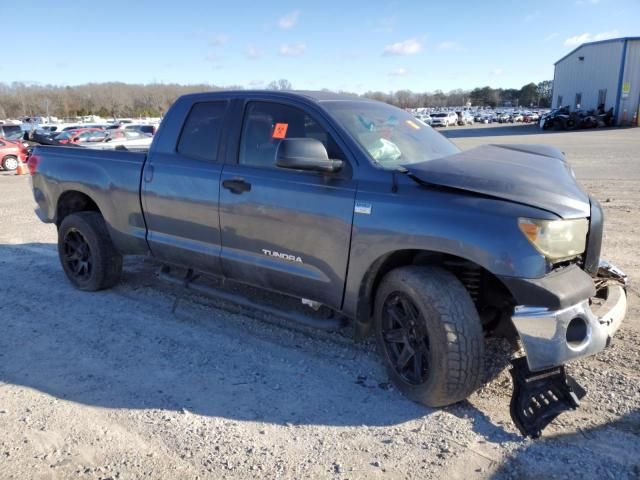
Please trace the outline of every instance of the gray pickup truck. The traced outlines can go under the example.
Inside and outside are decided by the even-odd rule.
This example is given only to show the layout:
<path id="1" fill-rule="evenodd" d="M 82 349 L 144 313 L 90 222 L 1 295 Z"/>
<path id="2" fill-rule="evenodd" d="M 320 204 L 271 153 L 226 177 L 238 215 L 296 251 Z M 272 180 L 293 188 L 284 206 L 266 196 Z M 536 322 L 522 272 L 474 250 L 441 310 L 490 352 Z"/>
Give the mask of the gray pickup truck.
<path id="1" fill-rule="evenodd" d="M 563 410 L 576 407 L 584 391 L 563 369 L 566 362 L 597 353 L 608 346 L 626 313 L 626 276 L 600 258 L 603 218 L 601 206 L 581 189 L 563 154 L 554 147 L 526 145 L 488 145 L 463 152 L 434 130 L 404 111 L 379 102 L 322 92 L 229 91 L 182 96 L 170 108 L 147 154 L 122 151 L 105 152 L 63 147 L 36 147 L 28 160 L 39 219 L 57 225 L 60 262 L 72 285 L 91 292 L 116 285 L 121 275 L 123 255 L 153 255 L 164 270 L 185 269 L 184 285 L 191 284 L 201 275 L 213 275 L 298 298 L 311 307 L 327 309 L 352 322 L 357 339 L 373 333 L 392 383 L 409 398 L 430 406 L 443 406 L 466 399 L 482 384 L 485 336 L 504 335 L 523 348 L 526 355 L 512 360 L 513 394 L 510 413 L 521 432 L 534 437 Z"/>

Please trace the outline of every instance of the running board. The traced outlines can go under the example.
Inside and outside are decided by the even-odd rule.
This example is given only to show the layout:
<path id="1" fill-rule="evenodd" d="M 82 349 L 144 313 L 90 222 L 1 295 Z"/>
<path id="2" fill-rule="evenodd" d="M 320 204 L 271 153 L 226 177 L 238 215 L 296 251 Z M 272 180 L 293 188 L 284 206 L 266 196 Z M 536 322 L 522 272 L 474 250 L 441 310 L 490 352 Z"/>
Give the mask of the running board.
<path id="1" fill-rule="evenodd" d="M 511 360 L 512 366 L 510 371 L 513 381 L 513 391 L 510 406 L 511 418 L 522 435 L 534 438 L 540 437 L 543 429 L 564 411 L 576 409 L 586 392 L 573 378 L 566 373 L 564 365 L 536 372 L 530 372 L 525 356 Z"/>
<path id="2" fill-rule="evenodd" d="M 280 318 L 284 320 L 304 325 L 308 327 L 325 330 L 338 330 L 343 327 L 345 323 L 343 319 L 339 318 L 319 319 L 299 313 L 295 313 L 287 312 L 277 308 L 254 302 L 241 295 L 232 293 L 215 287 L 194 283 L 201 276 L 189 269 L 183 277 L 170 274 L 171 269 L 167 266 L 162 266 L 158 274 L 159 278 L 169 283 L 183 287 L 208 296 L 234 304 L 246 309 L 253 310 Z"/>

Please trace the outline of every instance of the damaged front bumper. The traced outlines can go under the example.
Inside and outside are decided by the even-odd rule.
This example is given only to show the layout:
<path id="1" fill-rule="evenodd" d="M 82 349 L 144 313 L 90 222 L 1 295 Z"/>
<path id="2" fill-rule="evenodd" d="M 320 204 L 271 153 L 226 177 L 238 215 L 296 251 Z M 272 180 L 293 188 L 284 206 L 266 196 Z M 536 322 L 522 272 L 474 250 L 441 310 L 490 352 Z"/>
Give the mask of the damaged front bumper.
<path id="1" fill-rule="evenodd" d="M 627 277 L 618 269 L 607 262 L 601 262 L 595 282 L 595 296 L 580 301 L 564 308 L 553 310 L 545 307 L 529 306 L 519 306 L 515 308 L 512 321 L 519 335 L 526 353 L 529 369 L 534 372 L 561 365 L 573 360 L 596 354 L 610 344 L 612 338 L 626 315 L 627 305 L 626 291 Z"/>
<path id="2" fill-rule="evenodd" d="M 627 278 L 625 274 L 609 263 L 602 261 L 599 266 L 596 278 L 592 280 L 595 295 L 560 309 L 525 306 L 516 307 L 512 320 L 524 346 L 526 356 L 512 360 L 511 374 L 514 388 L 510 407 L 512 419 L 523 435 L 538 438 L 545 427 L 563 411 L 577 408 L 579 401 L 585 394 L 584 390 L 565 370 L 564 364 L 569 361 L 595 354 L 609 345 L 613 336 L 620 326 L 626 314 L 627 304 L 626 294 Z"/>

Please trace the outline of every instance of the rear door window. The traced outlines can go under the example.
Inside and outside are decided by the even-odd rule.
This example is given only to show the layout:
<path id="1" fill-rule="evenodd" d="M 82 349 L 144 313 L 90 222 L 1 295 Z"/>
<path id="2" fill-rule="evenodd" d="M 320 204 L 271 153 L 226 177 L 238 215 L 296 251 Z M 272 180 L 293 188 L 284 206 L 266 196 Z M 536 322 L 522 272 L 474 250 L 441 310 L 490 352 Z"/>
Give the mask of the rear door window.
<path id="1" fill-rule="evenodd" d="M 216 102 L 206 102 L 196 103 L 192 108 L 186 120 L 178 143 L 177 150 L 182 155 L 196 159 L 212 162 L 216 162 L 218 155 L 218 149 L 220 141 L 224 117 L 227 105 L 227 101 L 218 101 Z"/>

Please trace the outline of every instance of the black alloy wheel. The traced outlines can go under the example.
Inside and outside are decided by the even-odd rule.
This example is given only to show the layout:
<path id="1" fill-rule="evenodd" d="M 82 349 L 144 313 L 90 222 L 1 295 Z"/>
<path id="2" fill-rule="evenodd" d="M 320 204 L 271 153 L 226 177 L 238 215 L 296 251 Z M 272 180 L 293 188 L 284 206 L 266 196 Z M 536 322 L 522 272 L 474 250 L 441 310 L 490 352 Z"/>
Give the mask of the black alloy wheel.
<path id="1" fill-rule="evenodd" d="M 93 265 L 92 253 L 89 244 L 83 234 L 78 229 L 70 229 L 66 234 L 64 238 L 64 260 L 68 266 L 68 270 L 78 280 L 82 282 L 87 281 L 91 276 Z"/>
<path id="2" fill-rule="evenodd" d="M 409 297 L 401 292 L 394 292 L 384 301 L 382 327 L 385 350 L 391 364 L 399 376 L 406 382 L 412 385 L 419 385 L 427 381 L 430 359 L 430 352 L 429 339 L 425 323 L 420 314 L 419 310 Z"/>

